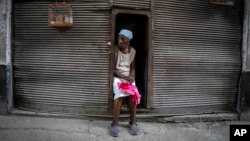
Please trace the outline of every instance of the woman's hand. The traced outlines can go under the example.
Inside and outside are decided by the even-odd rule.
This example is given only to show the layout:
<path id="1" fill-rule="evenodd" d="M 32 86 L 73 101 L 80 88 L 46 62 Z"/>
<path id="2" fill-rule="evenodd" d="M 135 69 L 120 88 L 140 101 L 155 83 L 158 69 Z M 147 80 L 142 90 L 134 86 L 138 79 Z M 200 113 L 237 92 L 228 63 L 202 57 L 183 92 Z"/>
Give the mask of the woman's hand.
<path id="1" fill-rule="evenodd" d="M 131 74 L 129 76 L 125 76 L 122 74 L 117 70 L 114 71 L 115 75 L 115 76 L 119 77 L 128 81 L 131 83 L 133 83 L 135 80 L 135 76 Z"/>
<path id="2" fill-rule="evenodd" d="M 127 76 L 124 76 L 124 78 L 122 78 L 130 82 L 131 83 L 133 83 L 135 79 L 135 77 L 131 75 Z"/>

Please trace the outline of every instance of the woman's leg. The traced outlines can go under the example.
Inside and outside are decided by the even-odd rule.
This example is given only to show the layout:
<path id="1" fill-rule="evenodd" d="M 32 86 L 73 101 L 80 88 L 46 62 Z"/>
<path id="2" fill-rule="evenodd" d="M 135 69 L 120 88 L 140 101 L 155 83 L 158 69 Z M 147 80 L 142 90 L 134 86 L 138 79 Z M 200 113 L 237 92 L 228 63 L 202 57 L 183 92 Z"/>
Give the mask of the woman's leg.
<path id="1" fill-rule="evenodd" d="M 130 111 L 130 124 L 135 124 L 136 122 L 136 110 L 137 106 L 132 100 L 132 96 L 129 96 L 128 102 L 128 106 Z"/>
<path id="2" fill-rule="evenodd" d="M 130 115 L 130 123 L 129 128 L 130 128 L 129 132 L 133 135 L 137 135 L 139 132 L 139 128 L 136 122 L 136 110 L 137 106 L 132 100 L 132 96 L 130 96 L 129 98 L 128 105 L 129 103 Z"/>
<path id="3" fill-rule="evenodd" d="M 119 117 L 122 104 L 123 100 L 123 98 L 116 98 L 118 99 L 114 100 L 114 106 L 113 121 L 112 126 L 117 125 L 118 125 Z"/>

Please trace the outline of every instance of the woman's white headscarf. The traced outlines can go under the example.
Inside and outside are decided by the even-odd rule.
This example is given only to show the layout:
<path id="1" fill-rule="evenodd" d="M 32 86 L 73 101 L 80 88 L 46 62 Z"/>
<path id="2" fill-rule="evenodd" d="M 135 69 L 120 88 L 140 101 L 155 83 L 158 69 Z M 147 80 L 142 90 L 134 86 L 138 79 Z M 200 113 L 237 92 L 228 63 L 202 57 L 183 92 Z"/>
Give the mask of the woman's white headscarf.
<path id="1" fill-rule="evenodd" d="M 124 36 L 130 40 L 133 38 L 133 33 L 129 30 L 125 29 L 121 29 L 123 30 L 120 30 L 119 35 L 123 35 Z"/>

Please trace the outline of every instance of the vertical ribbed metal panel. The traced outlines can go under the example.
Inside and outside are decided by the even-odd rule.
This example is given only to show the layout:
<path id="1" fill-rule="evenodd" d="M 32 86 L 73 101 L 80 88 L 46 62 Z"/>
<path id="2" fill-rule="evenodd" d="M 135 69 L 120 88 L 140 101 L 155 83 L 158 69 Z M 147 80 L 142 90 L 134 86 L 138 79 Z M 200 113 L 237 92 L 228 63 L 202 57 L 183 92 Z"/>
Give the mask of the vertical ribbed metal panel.
<path id="1" fill-rule="evenodd" d="M 70 29 L 57 29 L 48 27 L 48 5 L 53 2 L 26 1 L 28 2 L 18 2 L 14 3 L 13 39 L 14 87 L 15 101 L 18 106 L 26 103 L 39 104 L 48 104 L 57 106 L 91 107 L 108 107 L 109 83 L 109 64 L 110 54 L 108 53 L 109 47 L 107 43 L 110 39 L 110 30 L 109 17 L 110 19 L 109 1 L 97 2 L 70 2 L 73 8 L 74 26 Z"/>
<path id="2" fill-rule="evenodd" d="M 146 9 L 150 9 L 151 7 L 151 0 L 113 0 L 113 4 L 114 6 L 125 7 L 140 8 Z"/>
<path id="3" fill-rule="evenodd" d="M 153 108 L 184 108 L 196 106 L 208 106 L 223 105 L 231 105 L 236 101 L 236 97 L 238 90 L 238 83 L 241 66 L 241 49 L 240 45 L 241 35 L 240 19 L 236 8 L 232 7 L 211 4 L 206 0 L 190 0 L 186 1 L 176 0 L 159 0 L 155 2 L 154 43 L 154 55 L 153 97 Z"/>

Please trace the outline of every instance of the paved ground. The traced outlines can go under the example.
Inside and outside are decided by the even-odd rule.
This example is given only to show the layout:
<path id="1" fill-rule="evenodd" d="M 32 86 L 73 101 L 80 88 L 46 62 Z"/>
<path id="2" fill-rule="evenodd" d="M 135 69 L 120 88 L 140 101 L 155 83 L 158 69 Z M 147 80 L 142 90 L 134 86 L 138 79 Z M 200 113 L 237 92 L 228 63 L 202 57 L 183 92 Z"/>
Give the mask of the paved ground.
<path id="1" fill-rule="evenodd" d="M 140 124 L 141 131 L 139 135 L 135 136 L 130 135 L 128 131 L 126 119 L 122 120 L 121 124 L 121 133 L 119 137 L 111 137 L 108 133 L 108 127 L 110 123 L 109 119 L 97 119 L 65 118 L 46 117 L 36 116 L 25 116 L 15 115 L 1 116 L 0 114 L 0 140 L 3 141 L 114 141 L 181 141 L 229 141 L 229 124 L 250 124 L 250 122 L 228 121 L 223 121 L 203 122 L 199 121 L 193 122 L 177 122 L 179 123 L 169 122 L 162 123 L 156 122 L 152 122 L 138 121 L 139 126 Z"/>

